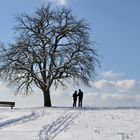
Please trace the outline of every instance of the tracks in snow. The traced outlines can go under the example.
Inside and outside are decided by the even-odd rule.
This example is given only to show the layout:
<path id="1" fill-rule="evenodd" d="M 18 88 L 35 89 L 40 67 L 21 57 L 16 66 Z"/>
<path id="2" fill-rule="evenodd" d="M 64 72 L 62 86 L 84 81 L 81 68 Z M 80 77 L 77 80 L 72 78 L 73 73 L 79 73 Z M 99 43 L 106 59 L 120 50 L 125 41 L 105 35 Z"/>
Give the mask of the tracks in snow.
<path id="1" fill-rule="evenodd" d="M 57 135 L 63 131 L 65 131 L 68 127 L 73 121 L 76 117 L 77 118 L 80 112 L 81 111 L 76 110 L 72 110 L 74 109 L 70 110 L 64 111 L 63 115 L 62 115 L 52 122 L 52 123 L 44 125 L 43 127 L 42 125 L 42 129 L 39 132 L 39 140 L 50 140 L 54 139 Z M 24 124 L 24 123 L 36 120 L 38 120 L 38 118 L 48 115 L 47 110 L 37 110 L 39 111 L 32 110 L 32 111 L 25 115 L 25 114 L 21 116 L 14 118 L 13 118 L 6 120 L 0 122 L 0 130 L 4 128 L 5 128 L 18 125 L 20 124 Z"/>
<path id="2" fill-rule="evenodd" d="M 50 124 L 48 125 L 44 125 L 42 129 L 40 130 L 39 135 L 39 140 L 51 140 L 55 138 L 58 134 L 65 130 L 66 130 L 66 129 L 73 120 L 79 115 L 79 111 L 75 111 L 71 110 L 69 111 L 68 111 L 63 115 L 54 121 Z"/>
<path id="3" fill-rule="evenodd" d="M 38 111 L 40 112 L 36 111 L 32 111 L 30 114 L 15 118 L 11 119 L 1 122 L 0 123 L 0 129 L 11 126 L 15 125 L 20 124 L 34 120 L 35 120 L 44 115 L 46 113 L 43 111 Z"/>

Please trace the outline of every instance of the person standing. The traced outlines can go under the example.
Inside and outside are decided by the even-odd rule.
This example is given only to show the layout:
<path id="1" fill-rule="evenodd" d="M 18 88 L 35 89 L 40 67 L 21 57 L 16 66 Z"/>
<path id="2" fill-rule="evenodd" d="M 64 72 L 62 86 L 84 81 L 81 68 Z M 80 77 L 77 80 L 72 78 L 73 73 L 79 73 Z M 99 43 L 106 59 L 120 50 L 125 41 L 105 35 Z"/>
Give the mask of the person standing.
<path id="1" fill-rule="evenodd" d="M 75 91 L 73 95 L 73 107 L 76 107 L 77 99 L 77 91 Z"/>
<path id="2" fill-rule="evenodd" d="M 81 107 L 82 107 L 83 95 L 83 93 L 80 88 L 78 94 L 78 100 L 79 98 L 78 102 L 78 106 Z"/>

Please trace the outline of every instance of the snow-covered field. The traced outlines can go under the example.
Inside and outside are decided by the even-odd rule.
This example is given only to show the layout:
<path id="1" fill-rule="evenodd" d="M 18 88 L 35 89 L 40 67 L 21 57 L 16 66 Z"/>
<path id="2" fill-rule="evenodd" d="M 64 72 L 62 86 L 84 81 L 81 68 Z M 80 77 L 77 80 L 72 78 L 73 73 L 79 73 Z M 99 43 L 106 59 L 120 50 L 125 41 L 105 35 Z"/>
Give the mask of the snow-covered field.
<path id="1" fill-rule="evenodd" d="M 88 108 L 90 107 L 82 108 L 77 108 L 59 107 L 45 108 L 36 108 L 20 109 L 16 108 L 12 110 L 8 108 L 0 108 L 0 140 L 57 140 L 140 140 L 140 108 Z"/>

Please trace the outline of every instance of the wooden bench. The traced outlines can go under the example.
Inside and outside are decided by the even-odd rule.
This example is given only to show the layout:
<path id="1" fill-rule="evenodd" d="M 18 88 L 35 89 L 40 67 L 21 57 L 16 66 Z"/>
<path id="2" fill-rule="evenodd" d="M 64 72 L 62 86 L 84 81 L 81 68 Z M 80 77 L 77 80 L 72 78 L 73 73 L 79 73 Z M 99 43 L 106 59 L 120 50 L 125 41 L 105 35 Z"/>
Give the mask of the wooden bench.
<path id="1" fill-rule="evenodd" d="M 15 108 L 15 102 L 10 102 L 4 101 L 0 101 L 0 106 L 3 107 L 11 107 L 12 110 L 14 106 Z"/>

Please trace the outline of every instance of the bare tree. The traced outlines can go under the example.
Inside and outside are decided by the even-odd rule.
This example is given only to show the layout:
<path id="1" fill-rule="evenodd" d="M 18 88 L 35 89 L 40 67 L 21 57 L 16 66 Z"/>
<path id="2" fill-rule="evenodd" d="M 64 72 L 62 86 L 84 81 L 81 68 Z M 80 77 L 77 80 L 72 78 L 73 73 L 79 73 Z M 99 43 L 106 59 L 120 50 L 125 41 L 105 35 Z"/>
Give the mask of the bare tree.
<path id="1" fill-rule="evenodd" d="M 23 93 L 23 92 L 27 94 L 36 86 L 41 89 L 44 95 L 44 106 L 51 106 L 50 91 L 52 84 L 57 85 L 59 83 L 64 86 L 65 79 L 81 80 L 85 85 L 89 85 L 89 81 L 95 76 L 95 68 L 98 61 L 96 51 L 91 42 L 89 34 L 90 29 L 88 24 L 84 19 L 80 20 L 73 16 L 71 10 L 66 8 L 54 9 L 49 5 L 47 6 L 42 6 L 41 8 L 37 9 L 34 15 L 23 14 L 19 16 L 16 16 L 16 20 L 17 24 L 14 29 L 15 29 L 16 33 L 15 43 L 11 44 L 7 47 L 1 45 L 0 52 L 0 75 L 8 80 L 10 84 L 13 84 L 17 85 L 17 93 Z"/>

